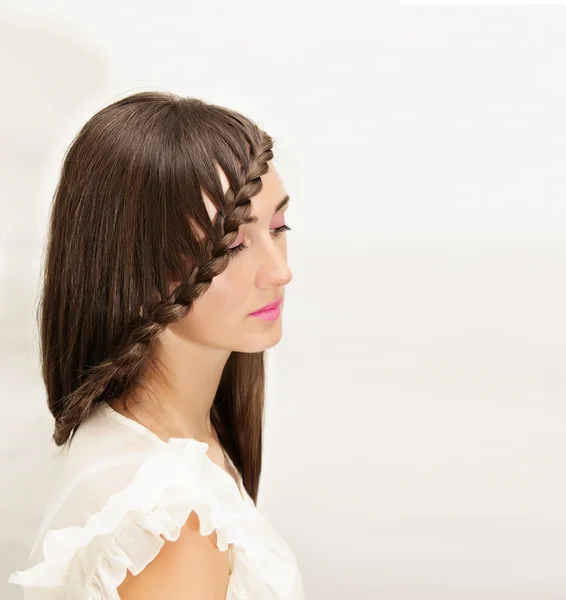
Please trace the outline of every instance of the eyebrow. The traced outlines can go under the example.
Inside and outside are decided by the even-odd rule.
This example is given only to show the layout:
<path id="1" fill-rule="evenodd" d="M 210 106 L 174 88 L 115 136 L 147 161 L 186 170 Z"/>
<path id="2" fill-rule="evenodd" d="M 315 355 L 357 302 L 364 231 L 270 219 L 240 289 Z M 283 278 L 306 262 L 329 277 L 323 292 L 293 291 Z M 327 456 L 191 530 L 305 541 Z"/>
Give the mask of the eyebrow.
<path id="1" fill-rule="evenodd" d="M 278 204 L 275 209 L 274 214 L 281 210 L 281 209 L 289 203 L 290 199 L 289 195 L 286 195 Z M 255 216 L 251 216 L 253 217 L 248 217 L 244 222 L 245 224 L 250 223 L 254 223 L 258 222 L 258 218 Z"/>

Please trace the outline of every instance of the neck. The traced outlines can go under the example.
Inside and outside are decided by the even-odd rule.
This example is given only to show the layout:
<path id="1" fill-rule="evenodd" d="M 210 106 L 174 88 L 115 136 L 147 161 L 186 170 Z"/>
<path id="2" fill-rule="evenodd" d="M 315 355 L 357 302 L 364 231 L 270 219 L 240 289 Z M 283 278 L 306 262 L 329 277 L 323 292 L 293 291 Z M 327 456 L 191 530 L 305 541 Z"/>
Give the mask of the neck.
<path id="1" fill-rule="evenodd" d="M 170 437 L 189 437 L 208 442 L 212 440 L 219 442 L 211 420 L 211 410 L 225 365 L 231 353 L 227 350 L 203 346 L 187 340 L 174 332 L 171 327 L 167 327 L 162 334 L 156 363 L 160 369 L 152 368 L 144 379 L 143 385 L 128 396 L 127 409 L 130 414 L 159 436 L 166 439 Z"/>

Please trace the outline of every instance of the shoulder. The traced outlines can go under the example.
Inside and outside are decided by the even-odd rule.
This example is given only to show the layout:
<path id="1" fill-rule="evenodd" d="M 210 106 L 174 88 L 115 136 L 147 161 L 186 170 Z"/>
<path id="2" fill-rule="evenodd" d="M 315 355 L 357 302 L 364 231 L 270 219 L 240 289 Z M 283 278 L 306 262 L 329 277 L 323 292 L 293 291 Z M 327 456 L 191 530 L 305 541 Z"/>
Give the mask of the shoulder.
<path id="1" fill-rule="evenodd" d="M 104 469 L 96 468 L 85 480 L 72 486 L 80 499 L 95 498 L 94 502 L 75 502 L 69 511 L 59 510 L 65 519 L 47 531 L 40 541 L 41 556 L 30 569 L 13 573 L 9 582 L 27 587 L 40 588 L 72 598 L 117 598 L 117 588 L 125 598 L 144 598 L 139 590 L 141 582 L 149 589 L 160 582 L 162 595 L 165 580 L 170 588 L 164 596 L 174 599 L 175 587 L 187 586 L 190 575 L 195 586 L 200 580 L 209 590 L 212 580 L 217 590 L 227 585 L 229 562 L 229 533 L 225 526 L 234 510 L 224 500 L 220 502 L 213 478 L 218 475 L 211 468 L 206 456 L 207 445 L 195 440 L 170 439 L 148 452 L 133 456 L 132 462 L 122 461 L 126 470 L 120 471 L 121 458 Z M 201 596 L 205 598 L 221 598 L 221 595 Z M 100 460 L 91 466 L 98 467 Z M 197 577 L 197 566 L 201 575 Z M 145 570 L 143 577 L 137 577 Z"/>
<path id="2" fill-rule="evenodd" d="M 173 600 L 191 598 L 198 598 L 204 600 L 226 600 L 228 584 L 232 566 L 231 553 L 219 550 L 216 531 L 206 537 L 202 535 L 200 529 L 200 521 L 197 513 L 193 511 L 181 528 L 179 538 L 174 541 L 166 540 L 158 555 L 137 576 L 129 572 L 118 588 L 120 600 L 152 600 L 163 597 Z"/>

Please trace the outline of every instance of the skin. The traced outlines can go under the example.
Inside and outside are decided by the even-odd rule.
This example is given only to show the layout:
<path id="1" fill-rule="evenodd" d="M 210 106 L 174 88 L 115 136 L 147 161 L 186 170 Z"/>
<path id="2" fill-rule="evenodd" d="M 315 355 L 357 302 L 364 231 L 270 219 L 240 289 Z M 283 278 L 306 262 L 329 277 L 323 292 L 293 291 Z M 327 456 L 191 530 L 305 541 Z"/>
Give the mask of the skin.
<path id="1" fill-rule="evenodd" d="M 225 271 L 213 279 L 207 291 L 193 303 L 191 310 L 183 319 L 167 327 L 161 334 L 161 347 L 158 352 L 160 368 L 167 375 L 147 379 L 145 384 L 150 393 L 144 390 L 136 392 L 135 402 L 128 402 L 128 411 L 124 410 L 121 398 L 111 403 L 114 409 L 136 420 L 165 440 L 174 437 L 194 438 L 209 444 L 208 456 L 232 476 L 230 466 L 225 459 L 210 419 L 210 412 L 223 370 L 231 352 L 259 352 L 276 345 L 282 337 L 282 315 L 276 321 L 267 321 L 248 315 L 271 302 L 284 297 L 284 286 L 292 280 L 292 274 L 287 263 L 287 243 L 285 231 L 277 236 L 274 229 L 286 223 L 285 215 L 288 205 L 274 215 L 275 208 L 287 193 L 272 160 L 267 171 L 262 177 L 263 188 L 252 200 L 251 216 L 257 216 L 257 222 L 242 225 L 231 248 L 243 243 L 248 247 L 234 255 Z M 166 542 L 158 555 L 137 577 L 128 572 L 118 591 L 122 600 L 147 600 L 165 597 L 171 600 L 225 600 L 229 576 L 227 552 L 220 552 L 216 546 L 216 534 L 200 536 L 198 516 L 193 511 L 183 527 L 180 538 L 175 542 Z M 213 219 L 217 211 L 209 198 L 203 195 L 208 212 Z M 219 169 L 224 192 L 229 185 L 224 173 Z M 171 281 L 171 291 L 178 285 L 179 281 Z"/>

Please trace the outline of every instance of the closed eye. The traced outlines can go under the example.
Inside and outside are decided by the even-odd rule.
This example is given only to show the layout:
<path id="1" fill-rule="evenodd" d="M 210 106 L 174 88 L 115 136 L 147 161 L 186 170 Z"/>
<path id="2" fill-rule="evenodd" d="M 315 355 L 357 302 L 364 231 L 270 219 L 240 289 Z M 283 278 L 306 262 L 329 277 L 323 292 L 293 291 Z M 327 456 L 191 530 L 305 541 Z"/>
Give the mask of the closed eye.
<path id="1" fill-rule="evenodd" d="M 274 235 L 277 236 L 284 232 L 284 231 L 288 231 L 292 229 L 285 224 L 281 226 L 270 230 L 275 232 Z"/>
<path id="2" fill-rule="evenodd" d="M 285 224 L 281 226 L 270 230 L 276 238 L 284 232 L 292 230 L 291 228 Z M 237 246 L 228 250 L 228 254 L 232 257 L 247 248 L 246 244 L 242 243 Z"/>

